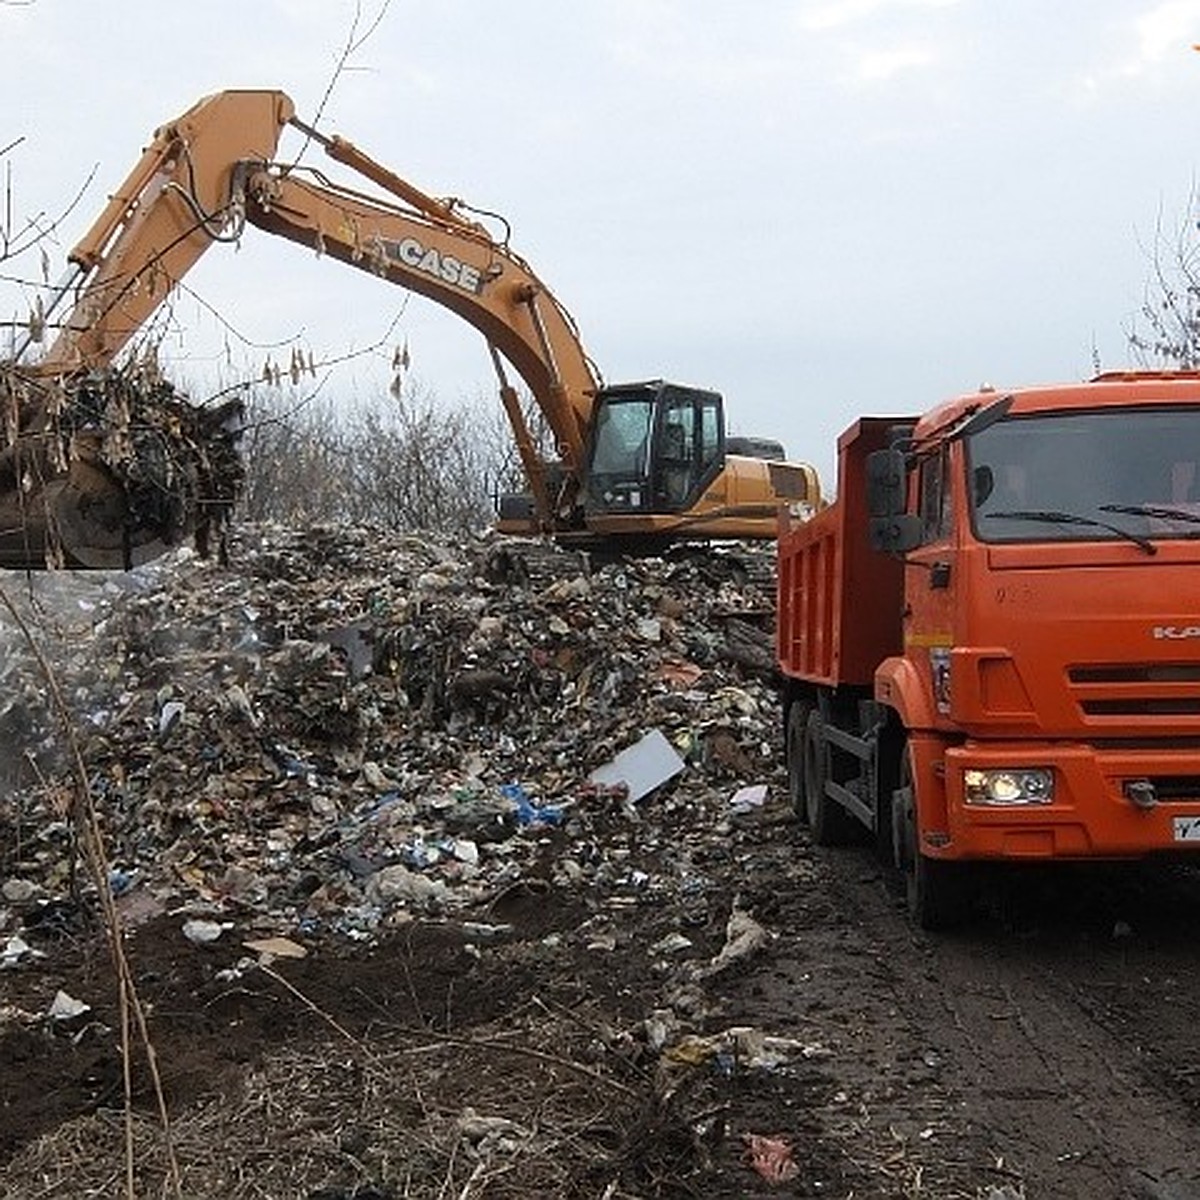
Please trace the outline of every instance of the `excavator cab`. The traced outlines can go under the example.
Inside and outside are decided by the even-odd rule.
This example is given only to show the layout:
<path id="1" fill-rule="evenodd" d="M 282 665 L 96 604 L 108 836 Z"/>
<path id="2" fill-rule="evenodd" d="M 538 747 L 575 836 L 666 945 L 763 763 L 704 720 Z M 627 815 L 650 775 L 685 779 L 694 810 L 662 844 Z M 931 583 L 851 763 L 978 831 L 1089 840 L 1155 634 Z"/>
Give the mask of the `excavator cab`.
<path id="1" fill-rule="evenodd" d="M 596 394 L 592 436 L 587 449 L 585 513 L 605 515 L 675 513 L 689 509 L 721 471 L 724 460 L 723 401 L 718 393 L 659 381 L 605 387 Z"/>

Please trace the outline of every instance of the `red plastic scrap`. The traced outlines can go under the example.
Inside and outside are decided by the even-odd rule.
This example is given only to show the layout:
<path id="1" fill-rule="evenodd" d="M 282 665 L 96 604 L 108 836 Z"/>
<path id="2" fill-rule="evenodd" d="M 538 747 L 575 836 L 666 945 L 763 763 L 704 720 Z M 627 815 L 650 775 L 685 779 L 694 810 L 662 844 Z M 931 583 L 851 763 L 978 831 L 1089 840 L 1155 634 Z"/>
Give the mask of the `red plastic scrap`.
<path id="1" fill-rule="evenodd" d="M 745 1160 L 763 1178 L 771 1183 L 783 1183 L 794 1179 L 800 1170 L 792 1159 L 792 1146 L 786 1138 L 746 1133 L 741 1136 L 745 1147 Z"/>

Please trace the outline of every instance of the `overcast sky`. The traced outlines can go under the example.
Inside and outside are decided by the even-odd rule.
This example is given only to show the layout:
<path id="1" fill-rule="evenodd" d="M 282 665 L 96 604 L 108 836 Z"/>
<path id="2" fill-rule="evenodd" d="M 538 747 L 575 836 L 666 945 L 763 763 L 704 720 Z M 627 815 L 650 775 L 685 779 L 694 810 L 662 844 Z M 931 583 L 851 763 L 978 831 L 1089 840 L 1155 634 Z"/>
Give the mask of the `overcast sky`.
<path id="1" fill-rule="evenodd" d="M 1129 362 L 1125 336 L 1145 293 L 1158 223 L 1174 235 L 1187 219 L 1200 147 L 1193 120 L 1200 94 L 1200 0 L 506 0 L 395 0 L 337 80 L 319 119 L 428 192 L 461 197 L 512 222 L 514 246 L 574 314 L 588 348 L 609 382 L 663 376 L 722 390 L 732 431 L 780 437 L 792 455 L 829 470 L 835 436 L 858 414 L 911 413 L 986 381 L 999 387 L 1078 378 Z M 202 6 L 155 0 L 0 0 L 0 150 L 8 182 L 10 221 L 60 214 L 94 170 L 94 179 L 49 246 L 51 279 L 63 271 L 66 252 L 127 173 L 152 131 L 208 93 L 230 87 L 280 87 L 314 120 L 357 16 L 361 34 L 382 10 L 377 0 L 206 0 Z M 178 381 L 204 392 L 225 341 L 239 370 L 296 341 L 321 359 L 390 339 L 409 343 L 414 377 L 450 403 L 495 391 L 482 337 L 438 307 L 251 229 L 238 250 L 215 246 L 189 277 L 165 351 Z M 0 265 L 0 319 L 25 312 L 41 267 L 35 258 Z M 338 369 L 326 393 L 352 396 L 385 372 L 390 349 Z M 208 310 L 219 312 L 238 334 L 225 333 Z"/>

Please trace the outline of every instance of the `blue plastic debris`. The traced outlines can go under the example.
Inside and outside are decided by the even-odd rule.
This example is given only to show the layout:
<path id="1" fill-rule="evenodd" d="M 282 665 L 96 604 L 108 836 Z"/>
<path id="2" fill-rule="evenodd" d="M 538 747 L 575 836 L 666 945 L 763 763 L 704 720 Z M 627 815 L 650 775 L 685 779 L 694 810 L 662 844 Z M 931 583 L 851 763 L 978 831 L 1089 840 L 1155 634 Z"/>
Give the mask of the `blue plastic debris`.
<path id="1" fill-rule="evenodd" d="M 563 812 L 558 806 L 548 805 L 541 806 L 535 805 L 520 784 L 513 783 L 500 786 L 501 794 L 515 805 L 519 825 L 523 827 L 550 826 L 559 826 L 563 819 Z"/>

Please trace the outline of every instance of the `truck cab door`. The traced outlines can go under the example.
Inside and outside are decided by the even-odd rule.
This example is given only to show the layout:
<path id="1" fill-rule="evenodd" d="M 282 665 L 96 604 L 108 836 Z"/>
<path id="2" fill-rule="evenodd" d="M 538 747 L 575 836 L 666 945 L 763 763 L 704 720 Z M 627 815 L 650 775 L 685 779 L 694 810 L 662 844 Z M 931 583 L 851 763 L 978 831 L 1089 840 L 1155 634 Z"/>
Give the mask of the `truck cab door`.
<path id="1" fill-rule="evenodd" d="M 920 523 L 920 544 L 907 554 L 903 632 L 906 649 L 921 674 L 925 675 L 938 717 L 949 719 L 949 655 L 954 639 L 954 591 L 957 560 L 955 513 L 956 507 L 952 468 L 955 446 L 946 443 L 917 464 L 915 488 L 916 515 Z"/>

